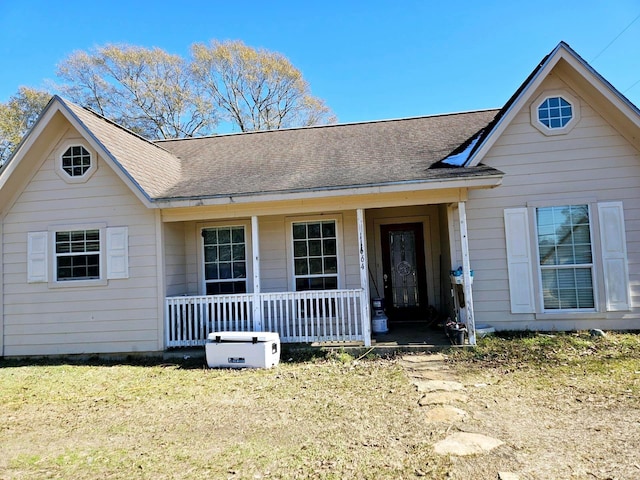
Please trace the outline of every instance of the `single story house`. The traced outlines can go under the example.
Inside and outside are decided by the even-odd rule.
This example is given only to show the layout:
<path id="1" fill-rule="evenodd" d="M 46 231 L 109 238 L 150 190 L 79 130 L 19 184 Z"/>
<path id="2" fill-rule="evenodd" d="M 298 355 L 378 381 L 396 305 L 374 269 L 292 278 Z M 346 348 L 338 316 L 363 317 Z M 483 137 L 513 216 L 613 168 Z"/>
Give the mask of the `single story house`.
<path id="1" fill-rule="evenodd" d="M 202 345 L 211 330 L 277 331 L 283 342 L 354 341 L 371 344 L 371 298 L 384 297 L 391 328 L 398 322 L 421 322 L 435 311 L 467 323 L 474 343 L 474 324 L 489 323 L 497 329 L 567 330 L 582 329 L 640 329 L 640 111 L 564 42 L 543 59 L 503 108 L 432 116 L 151 142 L 84 108 L 55 96 L 0 173 L 0 356 L 94 353 L 157 352 L 175 347 Z"/>

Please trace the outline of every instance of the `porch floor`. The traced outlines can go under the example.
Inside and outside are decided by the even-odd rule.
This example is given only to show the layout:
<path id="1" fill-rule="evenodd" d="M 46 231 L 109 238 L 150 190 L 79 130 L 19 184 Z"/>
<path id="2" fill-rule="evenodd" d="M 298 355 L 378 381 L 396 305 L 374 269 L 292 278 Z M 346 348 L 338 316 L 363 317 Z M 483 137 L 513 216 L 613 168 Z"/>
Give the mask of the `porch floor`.
<path id="1" fill-rule="evenodd" d="M 389 325 L 389 331 L 383 334 L 379 333 L 372 335 L 372 343 L 370 348 L 363 347 L 362 342 L 346 343 L 316 343 L 310 344 L 315 347 L 332 348 L 338 348 L 350 351 L 354 354 L 359 354 L 360 351 L 365 352 L 372 348 L 376 353 L 392 353 L 398 351 L 438 351 L 452 346 L 452 344 L 442 328 L 438 328 L 427 322 L 409 322 L 405 323 L 397 323 Z"/>
<path id="2" fill-rule="evenodd" d="M 329 343 L 331 342 L 306 344 L 313 347 L 324 348 L 334 348 L 347 351 L 354 355 L 359 355 L 367 352 L 372 349 L 379 354 L 392 354 L 396 352 L 408 351 L 421 352 L 437 351 L 452 347 L 452 343 L 442 328 L 438 328 L 427 322 L 413 322 L 409 323 L 397 323 L 389 325 L 389 331 L 384 334 L 373 334 L 371 347 L 364 347 L 362 342 L 347 343 L 343 342 Z M 195 348 L 178 348 L 166 351 L 164 355 L 165 359 L 186 357 L 204 357 L 205 349 L 201 347 Z M 298 349 L 300 344 L 284 344 L 283 349 Z"/>

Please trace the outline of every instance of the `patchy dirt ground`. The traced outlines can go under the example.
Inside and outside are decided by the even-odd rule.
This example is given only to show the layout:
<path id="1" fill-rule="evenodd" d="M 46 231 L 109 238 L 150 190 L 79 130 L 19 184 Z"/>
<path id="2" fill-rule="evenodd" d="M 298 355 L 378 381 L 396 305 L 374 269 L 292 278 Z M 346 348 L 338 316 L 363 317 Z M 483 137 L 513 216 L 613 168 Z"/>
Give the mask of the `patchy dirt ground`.
<path id="1" fill-rule="evenodd" d="M 449 479 L 498 479 L 498 472 L 510 472 L 520 479 L 640 479 L 640 361 L 633 350 L 626 355 L 608 354 L 587 344 L 570 353 L 570 358 L 558 358 L 551 350 L 548 364 L 542 358 L 516 361 L 508 356 L 477 359 L 460 358 L 446 362 L 457 379 L 464 385 L 462 401 L 447 402 L 469 414 L 456 421 L 430 424 L 432 436 L 438 438 L 456 431 L 480 433 L 502 440 L 504 444 L 485 454 L 470 456 L 451 456 Z"/>

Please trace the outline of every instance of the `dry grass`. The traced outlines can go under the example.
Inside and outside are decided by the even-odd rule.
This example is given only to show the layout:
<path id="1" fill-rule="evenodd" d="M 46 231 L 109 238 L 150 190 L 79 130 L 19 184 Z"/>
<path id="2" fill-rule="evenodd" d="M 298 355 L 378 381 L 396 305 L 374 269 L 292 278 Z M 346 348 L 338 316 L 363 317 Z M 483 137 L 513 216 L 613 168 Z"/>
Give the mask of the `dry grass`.
<path id="1" fill-rule="evenodd" d="M 447 464 L 432 455 L 429 440 L 423 436 L 416 391 L 408 382 L 402 370 L 393 361 L 369 360 L 354 363 L 350 357 L 346 356 L 300 363 L 285 363 L 275 370 L 224 371 L 203 369 L 200 365 L 181 366 L 171 365 L 43 365 L 5 366 L 0 372 L 0 479 L 35 478 L 178 478 L 408 478 L 418 471 Z"/>
<path id="2" fill-rule="evenodd" d="M 640 443 L 640 337 L 636 334 L 610 334 L 605 337 L 592 337 L 587 333 L 557 334 L 529 333 L 485 338 L 475 350 L 456 350 L 450 357 L 461 377 L 468 386 L 470 401 L 467 406 L 473 418 L 464 428 L 477 429 L 505 441 L 506 445 L 492 455 L 454 460 L 453 478 L 496 478 L 496 471 L 503 470 L 517 472 L 521 479 L 640 479 L 640 463 L 637 448 Z"/>
<path id="3" fill-rule="evenodd" d="M 514 471 L 523 479 L 639 479 L 637 447 L 640 443 L 640 338 L 636 335 L 610 335 L 605 338 L 592 338 L 588 335 L 525 335 L 484 339 L 476 349 L 455 349 L 449 352 L 449 362 L 467 387 L 470 402 L 460 406 L 470 413 L 463 424 L 428 424 L 418 403 L 420 396 L 395 359 L 369 358 L 357 361 L 345 354 L 287 362 L 272 370 L 208 370 L 200 359 L 172 364 L 47 363 L 0 361 L 0 479 L 76 479 L 327 478 L 435 478 L 496 479 L 498 471 Z M 485 456 L 454 458 L 434 456 L 432 444 L 456 429 L 481 432 L 502 439 L 506 444 Z"/>

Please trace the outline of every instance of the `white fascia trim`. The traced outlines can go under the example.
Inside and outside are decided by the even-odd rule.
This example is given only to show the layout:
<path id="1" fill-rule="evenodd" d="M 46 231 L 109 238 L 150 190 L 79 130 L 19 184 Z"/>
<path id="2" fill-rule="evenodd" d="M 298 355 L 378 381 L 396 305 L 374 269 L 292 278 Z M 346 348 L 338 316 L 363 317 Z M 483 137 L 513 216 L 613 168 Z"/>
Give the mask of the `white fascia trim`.
<path id="1" fill-rule="evenodd" d="M 640 110 L 614 87 L 592 67 L 588 64 L 581 61 L 572 55 L 562 57 L 576 70 L 584 69 L 589 75 L 582 76 L 602 95 L 610 102 L 628 117 L 628 118 L 636 127 L 640 128 Z"/>
<path id="2" fill-rule="evenodd" d="M 407 181 L 387 184 L 341 187 L 327 187 L 310 190 L 282 192 L 216 196 L 207 198 L 165 199 L 159 199 L 153 202 L 153 208 L 169 208 L 207 206 L 293 200 L 298 200 L 359 195 L 408 192 L 413 191 L 425 191 L 443 189 L 472 188 L 491 188 L 499 186 L 502 182 L 503 174 L 462 179 L 438 180 L 425 180 Z"/>
<path id="3" fill-rule="evenodd" d="M 507 111 L 493 128 L 489 135 L 484 141 L 478 150 L 471 155 L 466 166 L 471 167 L 476 166 L 480 163 L 487 152 L 493 145 L 513 119 L 516 114 L 530 98 L 536 89 L 546 77 L 548 73 L 557 63 L 563 56 L 561 49 L 564 50 L 563 46 L 559 45 L 552 54 L 550 54 L 545 63 L 538 71 L 523 90 L 515 101 L 511 105 Z"/>
<path id="4" fill-rule="evenodd" d="M 152 203 L 150 198 L 142 188 L 135 180 L 113 156 L 95 136 L 91 131 L 66 105 L 63 101 L 59 100 L 60 104 L 65 108 L 59 108 L 60 111 L 79 132 L 84 132 L 84 137 L 91 145 L 109 165 L 116 174 L 129 188 L 144 205 L 148 208 L 152 208 Z"/>
<path id="5" fill-rule="evenodd" d="M 640 110 L 621 94 L 603 77 L 591 66 L 579 57 L 568 47 L 560 43 L 549 56 L 544 64 L 530 81 L 500 120 L 499 120 L 481 146 L 469 159 L 467 166 L 477 166 L 487 152 L 504 131 L 515 115 L 531 97 L 533 93 L 559 61 L 563 59 L 575 70 L 582 74 L 583 78 L 588 82 L 610 102 L 628 117 L 630 121 L 640 128 Z"/>
<path id="6" fill-rule="evenodd" d="M 12 156 L 7 161 L 0 172 L 0 189 L 2 189 L 23 158 L 27 151 L 29 151 L 35 141 L 39 136 L 55 114 L 60 108 L 53 99 L 40 117 L 23 139 Z"/>

